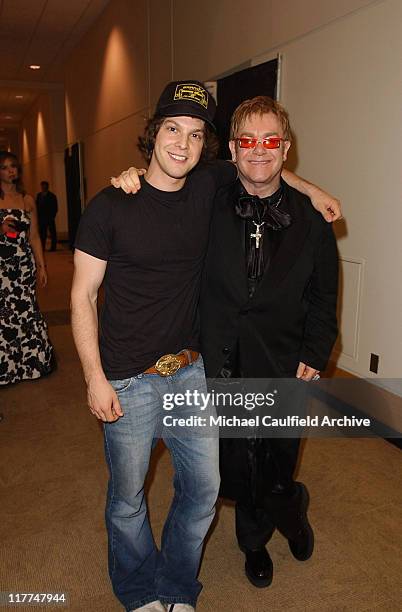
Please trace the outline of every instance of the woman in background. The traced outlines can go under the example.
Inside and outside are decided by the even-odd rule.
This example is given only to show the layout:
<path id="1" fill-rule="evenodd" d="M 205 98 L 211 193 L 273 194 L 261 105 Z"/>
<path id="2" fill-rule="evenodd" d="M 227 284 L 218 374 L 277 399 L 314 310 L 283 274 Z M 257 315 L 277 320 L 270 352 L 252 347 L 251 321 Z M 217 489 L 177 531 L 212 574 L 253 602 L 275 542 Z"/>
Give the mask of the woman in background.
<path id="1" fill-rule="evenodd" d="M 38 308 L 35 289 L 37 280 L 42 288 L 47 285 L 47 273 L 38 228 L 36 207 L 33 198 L 25 193 L 21 179 L 21 170 L 16 155 L 6 151 L 0 151 L 0 385 L 38 378 L 49 373 L 52 369 L 53 350 L 48 338 L 46 324 Z"/>

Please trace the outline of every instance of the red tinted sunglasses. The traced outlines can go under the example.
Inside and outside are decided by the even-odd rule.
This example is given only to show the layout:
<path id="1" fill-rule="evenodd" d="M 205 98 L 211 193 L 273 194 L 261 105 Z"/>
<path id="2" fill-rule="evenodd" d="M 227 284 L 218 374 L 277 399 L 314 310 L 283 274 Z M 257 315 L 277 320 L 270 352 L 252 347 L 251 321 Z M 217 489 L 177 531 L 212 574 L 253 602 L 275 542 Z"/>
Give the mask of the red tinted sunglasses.
<path id="1" fill-rule="evenodd" d="M 269 149 L 276 149 L 280 147 L 280 143 L 286 139 L 275 136 L 271 136 L 273 137 L 268 137 L 260 140 L 256 138 L 246 137 L 237 138 L 235 139 L 238 144 L 240 148 L 244 148 L 248 149 L 255 148 L 260 142 L 264 148 Z"/>

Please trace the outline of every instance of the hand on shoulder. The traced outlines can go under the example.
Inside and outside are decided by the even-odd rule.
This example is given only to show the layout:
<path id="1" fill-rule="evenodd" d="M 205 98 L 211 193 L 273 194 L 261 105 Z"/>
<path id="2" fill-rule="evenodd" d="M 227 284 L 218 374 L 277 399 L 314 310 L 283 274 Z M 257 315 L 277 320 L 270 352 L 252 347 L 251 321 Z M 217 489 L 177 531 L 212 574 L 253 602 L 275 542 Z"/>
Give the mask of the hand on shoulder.
<path id="1" fill-rule="evenodd" d="M 136 193 L 141 187 L 139 177 L 145 174 L 148 171 L 145 169 L 137 169 L 131 166 L 127 171 L 123 171 L 118 177 L 111 177 L 110 183 L 116 188 L 121 188 L 126 193 Z"/>

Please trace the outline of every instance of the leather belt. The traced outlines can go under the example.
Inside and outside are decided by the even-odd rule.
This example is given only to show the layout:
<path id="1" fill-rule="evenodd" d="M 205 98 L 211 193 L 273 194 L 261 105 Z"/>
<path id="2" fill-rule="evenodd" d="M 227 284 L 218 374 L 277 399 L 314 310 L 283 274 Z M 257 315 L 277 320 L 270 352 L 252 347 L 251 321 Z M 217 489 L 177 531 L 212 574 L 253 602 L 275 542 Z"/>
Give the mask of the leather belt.
<path id="1" fill-rule="evenodd" d="M 145 374 L 158 374 L 161 376 L 169 376 L 175 374 L 180 368 L 185 367 L 194 362 L 198 359 L 199 353 L 188 349 L 184 349 L 177 354 L 166 354 L 159 358 L 155 365 L 144 371 Z"/>

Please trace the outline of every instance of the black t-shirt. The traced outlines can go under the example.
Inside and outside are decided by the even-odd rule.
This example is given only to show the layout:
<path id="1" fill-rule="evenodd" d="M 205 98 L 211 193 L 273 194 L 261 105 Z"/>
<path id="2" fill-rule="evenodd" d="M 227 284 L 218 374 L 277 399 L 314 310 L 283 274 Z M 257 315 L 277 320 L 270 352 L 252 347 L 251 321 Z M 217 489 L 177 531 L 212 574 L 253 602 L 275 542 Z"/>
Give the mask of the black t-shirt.
<path id="1" fill-rule="evenodd" d="M 136 375 L 152 365 L 164 354 L 178 352 L 184 348 L 199 350 L 198 304 L 200 279 L 206 250 L 214 195 L 219 188 L 235 180 L 237 168 L 229 162 L 217 161 L 197 166 L 188 176 L 182 190 L 171 192 L 160 191 L 141 179 L 141 189 L 136 195 L 129 195 L 112 187 L 102 190 L 91 201 L 82 216 L 74 247 L 108 263 L 104 279 L 105 299 L 100 319 L 100 350 L 103 369 L 108 379 L 122 379 Z"/>

